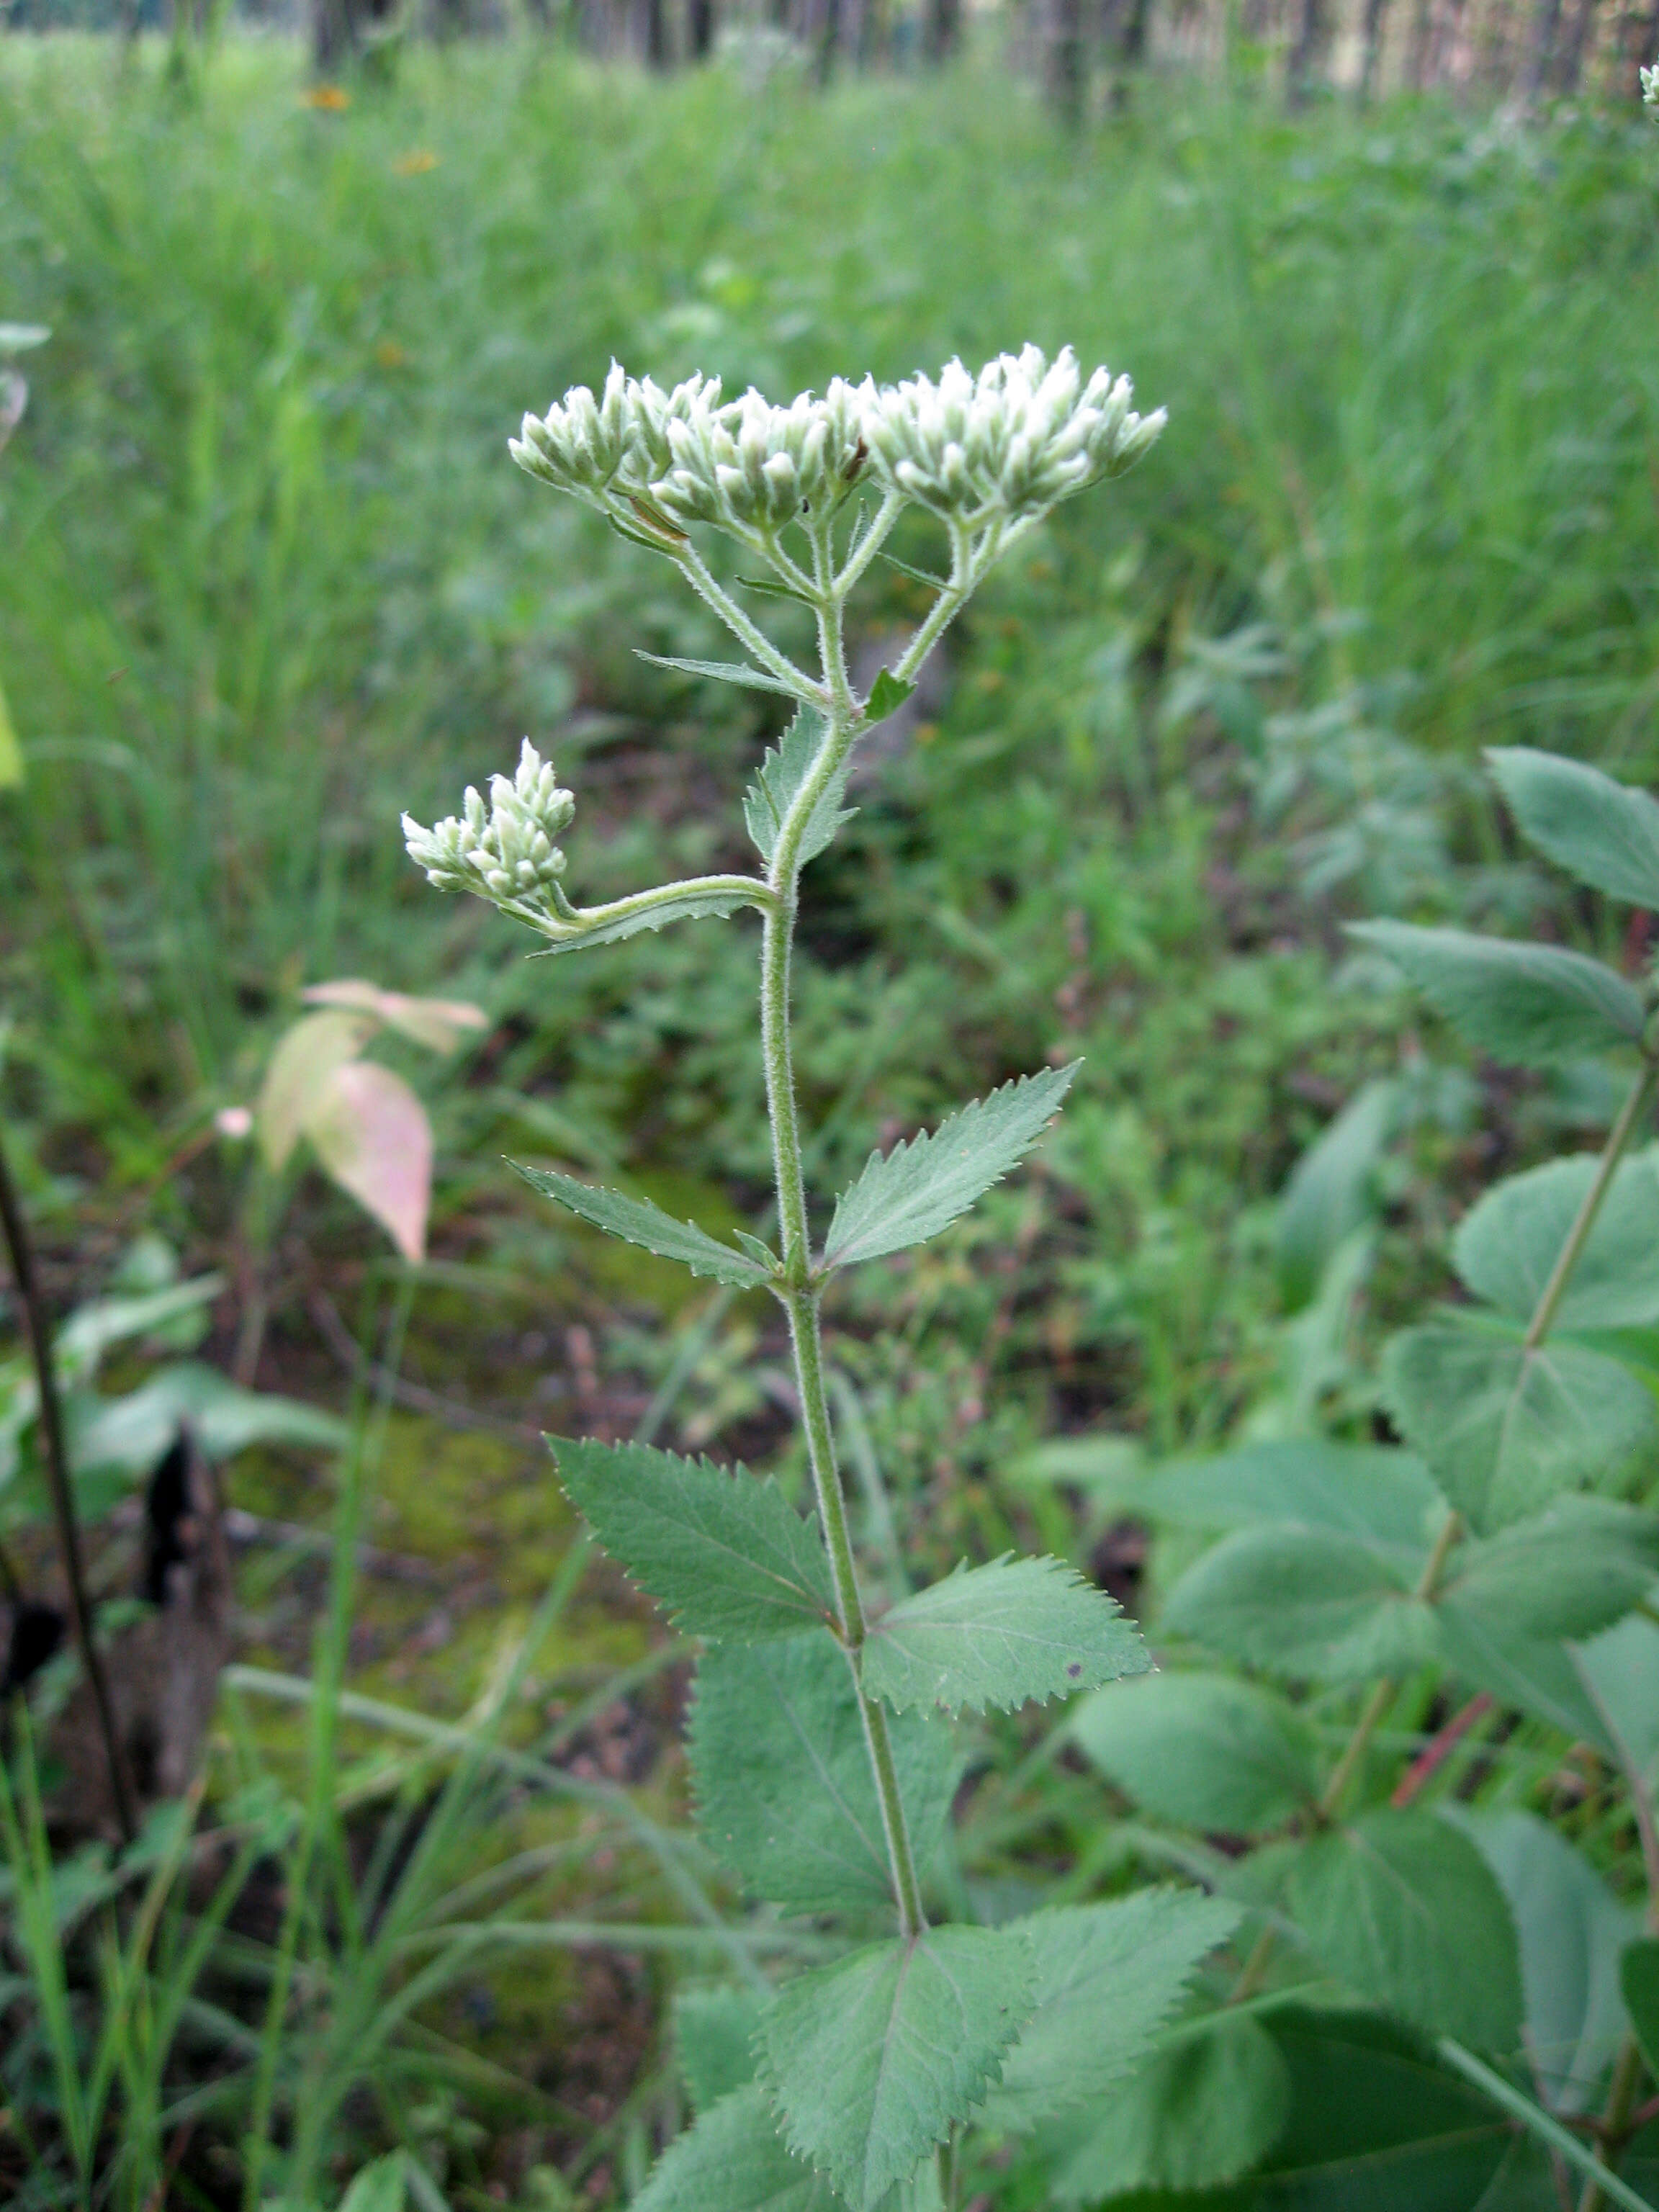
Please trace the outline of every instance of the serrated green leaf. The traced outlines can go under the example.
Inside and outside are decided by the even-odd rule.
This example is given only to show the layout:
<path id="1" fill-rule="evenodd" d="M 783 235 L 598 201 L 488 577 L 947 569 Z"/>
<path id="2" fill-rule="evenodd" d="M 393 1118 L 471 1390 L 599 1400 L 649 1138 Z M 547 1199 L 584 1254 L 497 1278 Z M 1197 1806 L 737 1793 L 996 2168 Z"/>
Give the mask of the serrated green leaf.
<path id="1" fill-rule="evenodd" d="M 1517 1330 L 1448 1320 L 1407 1330 L 1390 1340 L 1383 1358 L 1384 1399 L 1402 1435 L 1421 1453 L 1449 1499 L 1477 1532 L 1489 1532 L 1540 1510 L 1564 1490 L 1611 1486 L 1626 1471 L 1654 1431 L 1654 1403 L 1641 1384 L 1616 1360 L 1565 1339 L 1551 1338 L 1528 1353 Z"/>
<path id="2" fill-rule="evenodd" d="M 816 605 L 810 595 L 782 579 L 739 575 L 737 580 L 742 586 L 762 596 L 789 599 L 810 606 Z"/>
<path id="3" fill-rule="evenodd" d="M 882 550 L 877 556 L 887 565 L 915 581 L 939 592 L 948 588 L 947 580 L 902 560 Z"/>
<path id="4" fill-rule="evenodd" d="M 1607 1500 L 1566 1495 L 1540 1516 L 1507 1528 L 1492 1540 L 1460 1544 L 1440 1594 L 1443 1609 L 1471 1613 L 1503 1625 L 1507 1632 L 1553 1640 L 1589 1638 L 1610 1626 L 1642 1601 L 1659 1566 L 1659 1517 Z"/>
<path id="5" fill-rule="evenodd" d="M 732 2092 L 752 2082 L 757 2070 L 757 2036 L 766 2001 L 762 1994 L 749 1989 L 720 1987 L 678 1990 L 673 2002 L 675 2051 L 693 2111 L 702 2113 Z"/>
<path id="6" fill-rule="evenodd" d="M 774 1481 L 641 1445 L 549 1438 L 561 1480 L 603 1546 L 686 1634 L 745 1644 L 797 1635 L 834 1615 L 828 1557 L 817 1526 L 794 1511 Z"/>
<path id="7" fill-rule="evenodd" d="M 856 1692 L 845 1656 L 827 1632 L 756 1646 L 720 1645 L 705 1650 L 699 1663 L 688 1740 L 700 1821 L 709 1846 L 755 1893 L 793 1913 L 880 1909 L 893 1903 L 888 1855 Z M 957 1765 L 947 1729 L 920 1712 L 898 1717 L 890 1729 L 913 1849 L 924 1867 L 938 1846 L 952 1794 Z"/>
<path id="8" fill-rule="evenodd" d="M 893 714 L 910 698 L 916 688 L 915 682 L 899 678 L 884 667 L 876 677 L 866 702 L 865 717 L 866 725 L 874 725 Z"/>
<path id="9" fill-rule="evenodd" d="M 1659 1938 L 1647 1937 L 1626 1944 L 1620 1960 L 1620 1982 L 1623 2001 L 1650 2071 L 1659 2079 Z"/>
<path id="10" fill-rule="evenodd" d="M 775 746 L 769 750 L 744 799 L 744 820 L 750 835 L 769 867 L 775 855 L 777 837 L 789 810 L 818 757 L 826 729 L 823 716 L 814 708 L 801 707 Z M 854 810 L 842 809 L 851 760 L 850 752 L 840 765 L 815 804 L 801 838 L 798 857 L 803 866 L 825 849 Z"/>
<path id="11" fill-rule="evenodd" d="M 654 654 L 635 647 L 635 656 L 650 664 L 675 672 L 791 696 L 798 696 L 794 686 L 766 672 L 744 664 L 732 664 Z"/>
<path id="12" fill-rule="evenodd" d="M 1186 1672 L 1159 1674 L 1099 1690 L 1069 1717 L 1068 1731 L 1091 1763 L 1156 1818 L 1204 1832 L 1247 1835 L 1273 1830 L 1319 1796 L 1318 1746 L 1306 1721 L 1284 1698 L 1258 1685 L 1218 1674 Z"/>
<path id="13" fill-rule="evenodd" d="M 759 2088 L 744 2086 L 712 2105 L 665 2151 L 640 2194 L 632 2200 L 634 2212 L 837 2212 L 838 2201 L 826 2179 L 790 2153 L 766 2096 Z"/>
<path id="14" fill-rule="evenodd" d="M 1659 908 L 1659 805 L 1647 792 L 1627 787 L 1582 763 L 1526 748 L 1494 748 L 1487 750 L 1488 763 L 1524 835 L 1550 859 L 1580 881 L 1647 909 Z"/>
<path id="15" fill-rule="evenodd" d="M 1392 960 L 1474 1046 L 1513 1065 L 1541 1066 L 1639 1041 L 1645 1018 L 1638 990 L 1613 970 L 1580 954 L 1556 947 L 1389 921 L 1347 924 L 1348 933 Z"/>
<path id="16" fill-rule="evenodd" d="M 825 1267 L 844 1267 L 904 1249 L 937 1235 L 1017 1165 L 1059 1108 L 1081 1062 L 1011 1082 L 948 1118 L 934 1131 L 897 1144 L 889 1154 L 872 1153 L 859 1179 L 838 1200 L 823 1253 Z"/>
<path id="17" fill-rule="evenodd" d="M 1374 1214 L 1371 1188 L 1386 1146 L 1394 1136 L 1400 1115 L 1401 1084 L 1385 1078 L 1365 1085 L 1297 1162 L 1279 1203 L 1276 1234 L 1278 1275 L 1286 1311 L 1294 1313 L 1310 1303 L 1331 1261 L 1346 1237 Z"/>
<path id="18" fill-rule="evenodd" d="M 1568 1647 L 1559 1642 L 1549 1642 L 1499 1616 L 1443 1604 L 1437 1608 L 1437 1619 L 1444 1662 L 1469 1690 L 1487 1692 L 1501 1704 L 1539 1719 L 1573 1740 L 1585 1742 L 1610 1756 L 1613 1750 L 1605 1729 L 1579 1677 Z"/>
<path id="19" fill-rule="evenodd" d="M 589 1184 L 561 1172 L 508 1163 L 533 1188 L 606 1233 L 687 1267 L 694 1275 L 708 1277 L 737 1287 L 758 1287 L 769 1279 L 757 1261 L 717 1241 L 693 1224 L 679 1222 L 650 1202 Z"/>
<path id="20" fill-rule="evenodd" d="M 655 931 L 684 919 L 726 918 L 745 906 L 757 903 L 755 897 L 742 891 L 693 890 L 670 899 L 659 899 L 642 906 L 624 900 L 613 902 L 623 911 L 608 912 L 603 908 L 585 910 L 581 929 L 545 943 L 532 957 L 551 957 L 620 941 L 647 931 Z"/>
<path id="21" fill-rule="evenodd" d="M 1052 2202 L 1060 2205 L 1083 2204 L 1136 2191 L 1212 2189 L 1251 2169 L 1272 2149 L 1290 2116 L 1291 2092 L 1284 2062 L 1272 2037 L 1250 2017 L 1221 2015 L 1152 2057 L 1113 2092 L 1105 2115 L 1085 2140 L 1066 2156 L 1054 2178 Z"/>
<path id="22" fill-rule="evenodd" d="M 1101 2098 L 1144 2059 L 1154 2039 L 1182 2002 L 1202 1958 L 1231 1936 L 1240 1917 L 1236 1905 L 1194 1890 L 1147 1888 L 1106 1903 L 1046 1910 L 1013 1923 L 1030 1940 L 1036 1964 L 1032 2017 L 1004 2063 L 1000 2083 L 990 2092 L 984 2116 L 987 2126 L 1014 2132 Z"/>
<path id="23" fill-rule="evenodd" d="M 1300 1440 L 1261 1444 L 1164 1468 L 1146 1486 L 1144 1508 L 1158 1520 L 1202 1528 L 1237 1528 L 1266 1526 L 1341 1534 L 1408 1563 L 1420 1562 L 1444 1510 L 1444 1499 L 1417 1455 L 1396 1449 Z"/>
<path id="24" fill-rule="evenodd" d="M 875 1625 L 864 1648 L 864 1681 L 867 1690 L 898 1708 L 935 1704 L 951 1709 L 1010 1708 L 1083 1689 L 1146 1669 L 1152 1662 L 1139 1633 L 1109 1595 L 1083 1581 L 1075 1570 L 1057 1559 L 1002 1559 L 973 1571 L 965 1569 L 898 1603 Z"/>
<path id="25" fill-rule="evenodd" d="M 1529 1322 L 1596 1174 L 1598 1159 L 1588 1155 L 1555 1161 L 1501 1182 L 1487 1191 L 1461 1224 L 1454 1243 L 1454 1261 L 1468 1289 L 1516 1319 Z M 1650 1151 L 1623 1163 L 1616 1172 L 1555 1312 L 1553 1327 L 1558 1333 L 1631 1328 L 1659 1322 L 1659 1164 Z"/>
<path id="26" fill-rule="evenodd" d="M 1520 2039 L 1522 1997 L 1515 1927 L 1503 1892 L 1477 1848 L 1462 1831 L 1431 1812 L 1382 1807 L 1363 1814 L 1352 1825 L 1310 1838 L 1295 1856 L 1285 1892 L 1287 1905 L 1316 1958 L 1352 1990 L 1419 2027 L 1494 2051 L 1509 2052 Z"/>
<path id="27" fill-rule="evenodd" d="M 1029 2016 L 1036 1965 L 1028 1940 L 1015 1929 L 948 1926 L 928 1930 L 908 1944 L 894 1939 L 798 1977 L 781 1989 L 763 2026 L 765 2075 L 785 2118 L 787 2141 L 797 2154 L 828 2172 L 854 2212 L 873 2212 L 888 2189 L 911 2176 L 924 2156 L 979 2104 L 1000 2072 L 1001 2061 Z"/>
<path id="28" fill-rule="evenodd" d="M 1639 1926 L 1639 1914 L 1616 1898 L 1583 1855 L 1544 1820 L 1520 1810 L 1484 1814 L 1457 1809 L 1452 1815 L 1481 1852 L 1509 1901 L 1518 1936 L 1524 2006 L 1524 2038 L 1528 2058 L 1551 2110 L 1583 2112 L 1595 2102 L 1626 2024 L 1620 1992 L 1620 1952 Z"/>
<path id="29" fill-rule="evenodd" d="M 1413 1595 L 1423 1565 L 1396 1560 L 1361 1541 L 1335 1532 L 1266 1528 L 1239 1531 L 1202 1556 L 1177 1583 L 1164 1607 L 1162 1626 L 1240 1662 L 1289 1679 L 1310 1679 L 1335 1684 L 1408 1673 L 1437 1656 L 1434 1611 Z"/>

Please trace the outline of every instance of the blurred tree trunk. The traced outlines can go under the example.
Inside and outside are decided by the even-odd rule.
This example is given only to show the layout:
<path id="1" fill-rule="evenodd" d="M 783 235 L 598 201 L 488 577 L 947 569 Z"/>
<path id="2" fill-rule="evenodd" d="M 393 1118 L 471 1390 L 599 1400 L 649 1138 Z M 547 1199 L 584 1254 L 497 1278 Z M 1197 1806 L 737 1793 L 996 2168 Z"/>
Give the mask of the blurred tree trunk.
<path id="1" fill-rule="evenodd" d="M 1578 0 L 1559 52 L 1554 82 L 1556 89 L 1565 96 L 1572 97 L 1579 88 L 1585 57 L 1591 45 L 1591 35 L 1597 15 L 1598 0 Z"/>
<path id="2" fill-rule="evenodd" d="M 1382 52 L 1389 0 L 1365 0 L 1362 28 L 1363 55 L 1358 97 L 1362 104 L 1369 103 L 1374 95 L 1380 70 Z"/>
<path id="3" fill-rule="evenodd" d="M 1520 88 L 1523 102 L 1529 106 L 1535 104 L 1550 78 L 1555 58 L 1560 16 L 1560 0 L 1536 0 L 1529 42 Z"/>
<path id="4" fill-rule="evenodd" d="M 1084 35 L 1083 0 L 1050 0 L 1045 76 L 1048 97 L 1055 113 L 1068 128 L 1077 128 L 1083 119 L 1086 88 L 1086 62 Z"/>
<path id="5" fill-rule="evenodd" d="M 1122 17 L 1118 51 L 1122 62 L 1127 68 L 1139 68 L 1145 60 L 1148 46 L 1152 0 L 1129 0 Z"/>
<path id="6" fill-rule="evenodd" d="M 835 72 L 842 36 L 842 0 L 822 0 L 822 12 L 817 29 L 816 75 L 820 86 L 829 83 Z"/>
<path id="7" fill-rule="evenodd" d="M 694 62 L 703 63 L 710 58 L 714 46 L 715 26 L 714 0 L 688 0 L 687 31 L 690 56 Z"/>
<path id="8" fill-rule="evenodd" d="M 953 55 L 958 44 L 960 29 L 960 0 L 926 0 L 923 34 L 923 44 L 926 58 L 933 64 L 942 64 Z"/>
<path id="9" fill-rule="evenodd" d="M 1287 89 L 1291 105 L 1301 105 L 1308 97 L 1326 45 L 1327 24 L 1324 0 L 1300 0 L 1297 33 L 1288 63 Z"/>
<path id="10" fill-rule="evenodd" d="M 642 47 L 647 67 L 654 71 L 663 71 L 668 68 L 670 58 L 665 0 L 642 0 Z"/>
<path id="11" fill-rule="evenodd" d="M 1407 69 L 1407 85 L 1415 92 L 1421 92 L 1426 87 L 1432 27 L 1432 0 L 1417 0 L 1413 22 Z"/>
<path id="12" fill-rule="evenodd" d="M 326 76 L 337 72 L 349 64 L 356 52 L 360 40 L 354 0 L 313 0 L 312 27 L 313 68 L 319 76 Z"/>

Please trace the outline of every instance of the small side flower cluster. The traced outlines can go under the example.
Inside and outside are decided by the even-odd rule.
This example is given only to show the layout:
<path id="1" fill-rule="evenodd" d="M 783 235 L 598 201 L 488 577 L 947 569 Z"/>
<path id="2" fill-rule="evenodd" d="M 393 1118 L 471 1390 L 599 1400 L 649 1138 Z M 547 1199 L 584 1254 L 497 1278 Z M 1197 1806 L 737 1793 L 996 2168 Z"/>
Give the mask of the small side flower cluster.
<path id="1" fill-rule="evenodd" d="M 402 821 L 408 852 L 434 886 L 443 890 L 471 892 L 500 904 L 566 915 L 570 909 L 558 883 L 567 863 L 555 841 L 574 817 L 574 796 L 557 785 L 553 766 L 525 738 L 515 777 L 495 775 L 491 781 L 489 807 L 475 787 L 466 788 L 462 816 L 447 817 L 426 830 L 404 813 Z"/>
<path id="2" fill-rule="evenodd" d="M 975 375 L 953 361 L 936 381 L 921 375 L 890 388 L 835 380 L 823 398 L 809 393 L 776 407 L 755 391 L 722 405 L 718 381 L 694 378 L 667 393 L 613 367 L 600 398 L 576 386 L 541 418 L 526 416 L 511 453 L 527 471 L 589 501 L 631 533 L 672 538 L 690 522 L 707 522 L 749 540 L 830 517 L 866 472 L 885 493 L 968 526 L 1033 518 L 1098 479 L 1123 472 L 1156 438 L 1166 420 L 1162 410 L 1144 418 L 1131 411 L 1131 380 L 1099 368 L 1085 381 L 1069 347 L 1052 362 L 1030 345 L 1017 356 L 1003 354 Z"/>
<path id="3" fill-rule="evenodd" d="M 1640 71 L 1640 81 L 1644 104 L 1659 110 L 1659 63 L 1651 67 L 1644 67 Z"/>

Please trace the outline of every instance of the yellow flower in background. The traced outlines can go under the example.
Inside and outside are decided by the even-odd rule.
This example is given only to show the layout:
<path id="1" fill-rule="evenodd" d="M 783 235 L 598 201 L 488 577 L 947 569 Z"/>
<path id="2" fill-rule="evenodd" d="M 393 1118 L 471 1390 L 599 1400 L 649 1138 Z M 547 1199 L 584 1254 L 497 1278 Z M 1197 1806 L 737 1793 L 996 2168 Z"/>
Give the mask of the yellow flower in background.
<path id="1" fill-rule="evenodd" d="M 351 94 L 341 87 L 326 82 L 308 88 L 301 96 L 302 102 L 314 109 L 330 112 L 343 112 L 351 106 Z"/>
<path id="2" fill-rule="evenodd" d="M 411 151 L 395 161 L 392 165 L 394 175 L 407 178 L 427 173 L 439 167 L 439 156 L 430 149 L 420 149 Z"/>

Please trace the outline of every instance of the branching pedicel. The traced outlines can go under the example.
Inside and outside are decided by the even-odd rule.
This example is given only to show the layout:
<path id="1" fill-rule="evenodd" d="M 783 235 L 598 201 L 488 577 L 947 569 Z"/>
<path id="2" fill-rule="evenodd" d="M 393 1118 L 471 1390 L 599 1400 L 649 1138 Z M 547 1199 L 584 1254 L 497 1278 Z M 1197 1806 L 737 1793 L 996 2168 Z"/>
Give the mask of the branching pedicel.
<path id="1" fill-rule="evenodd" d="M 1098 2085 L 1054 2023 L 1091 1972 L 1115 1986 L 1137 1943 L 1111 1904 L 998 1929 L 928 1925 L 922 1881 L 948 1810 L 956 1769 L 940 1709 L 1013 1707 L 1145 1668 L 1146 1650 L 1111 1601 L 1055 1559 L 1006 1560 L 957 1574 L 870 1621 L 856 1572 L 825 1392 L 818 1303 L 834 1271 L 933 1236 L 1017 1164 L 1058 1108 L 1073 1071 L 1048 1069 L 966 1108 L 932 1134 L 870 1161 L 813 1252 L 791 1064 L 790 958 L 802 867 L 835 837 L 852 748 L 908 695 L 927 654 L 992 566 L 1060 501 L 1128 467 L 1158 436 L 1164 417 L 1132 413 L 1129 381 L 1026 348 L 970 374 L 960 364 L 886 388 L 842 382 L 777 407 L 754 392 L 722 404 L 718 384 L 697 376 L 666 392 L 614 367 L 600 394 L 575 388 L 511 446 L 523 469 L 595 507 L 624 536 L 673 562 L 747 653 L 738 665 L 669 664 L 787 695 L 798 711 L 745 797 L 745 819 L 765 871 L 677 881 L 589 909 L 571 903 L 559 844 L 574 804 L 526 740 L 518 771 L 428 831 L 404 817 L 410 853 L 437 886 L 483 896 L 562 951 L 746 905 L 762 914 L 761 1030 L 775 1170 L 780 1249 L 744 1237 L 738 1249 L 637 1200 L 544 1171 L 528 1179 L 591 1222 L 721 1281 L 772 1291 L 787 1311 L 819 1527 L 802 1520 L 771 1483 L 641 1448 L 560 1443 L 560 1474 L 604 1543 L 708 1650 L 700 1671 L 691 1747 L 703 1825 L 714 1850 L 783 1911 L 842 1913 L 861 1933 L 897 1921 L 892 1934 L 788 1982 L 755 2019 L 757 2079 L 733 2086 L 666 2154 L 641 2200 L 658 2212 L 948 2203 L 954 2133 L 982 2109 L 1001 2127 L 1030 2125 Z M 930 612 L 866 699 L 853 690 L 843 629 L 846 604 L 908 505 L 938 519 L 950 552 Z M 691 533 L 707 526 L 732 538 L 769 573 L 751 588 L 802 602 L 815 616 L 819 667 L 809 672 L 781 652 L 706 564 Z M 1135 2005 L 1150 2037 L 1233 1917 L 1212 1899 L 1170 1895 L 1154 1968 L 1137 1972 Z"/>

